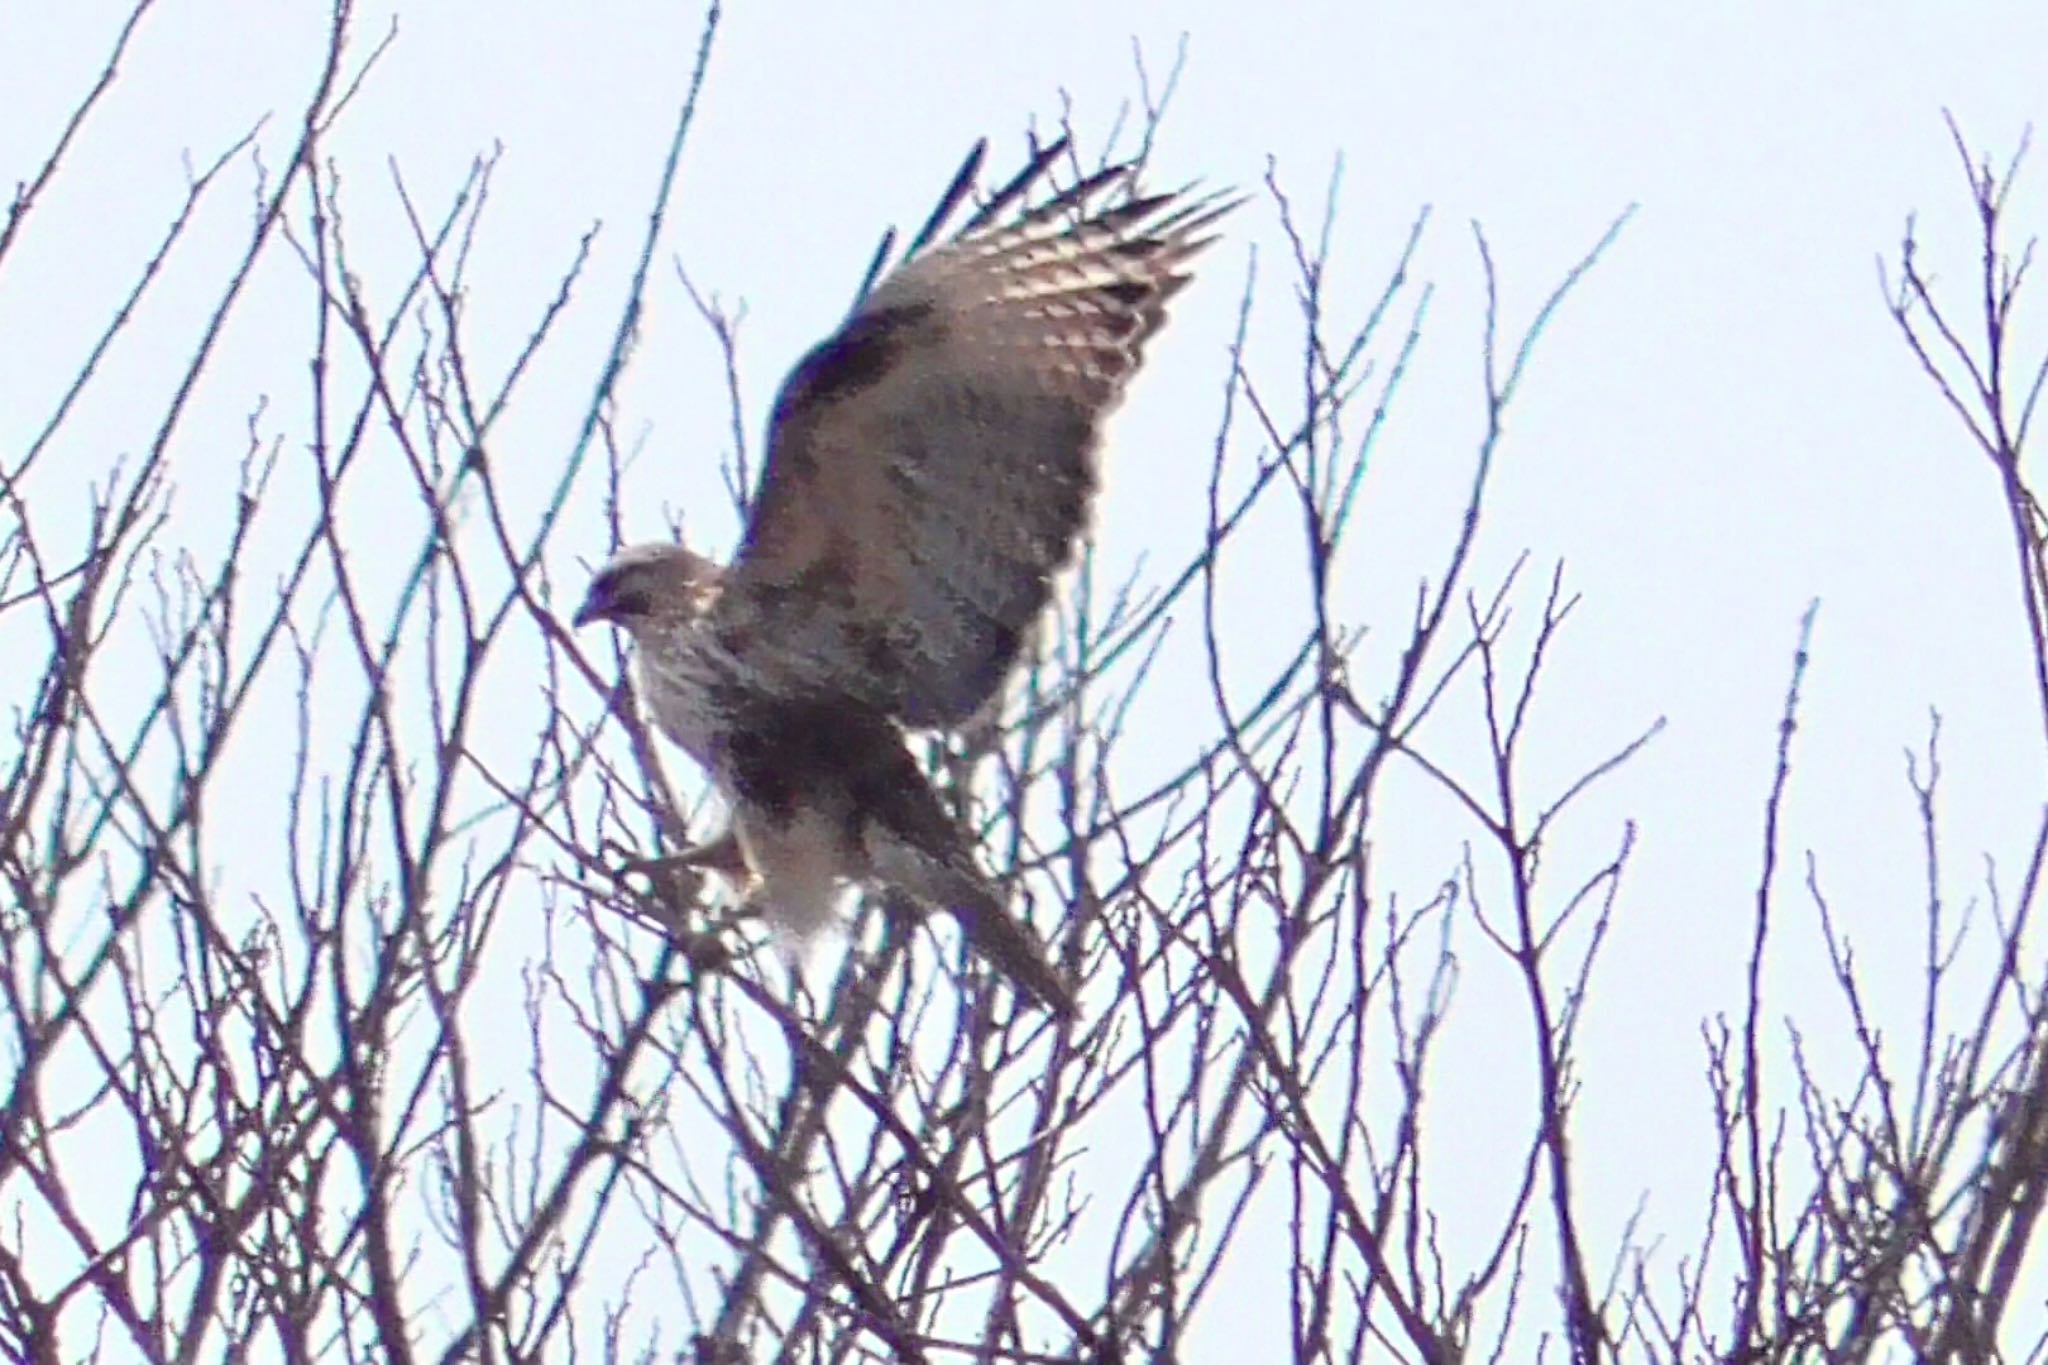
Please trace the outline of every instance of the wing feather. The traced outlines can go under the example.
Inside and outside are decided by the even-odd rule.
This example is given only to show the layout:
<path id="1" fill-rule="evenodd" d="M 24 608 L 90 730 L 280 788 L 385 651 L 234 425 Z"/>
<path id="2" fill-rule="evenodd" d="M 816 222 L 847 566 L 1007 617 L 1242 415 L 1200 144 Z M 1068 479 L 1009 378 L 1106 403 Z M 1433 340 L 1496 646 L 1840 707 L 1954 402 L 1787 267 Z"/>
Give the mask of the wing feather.
<path id="1" fill-rule="evenodd" d="M 1007 218 L 1063 150 L 1058 143 L 1043 151 L 951 240 L 927 246 L 954 210 L 980 158 L 972 155 L 902 265 L 882 279 L 839 330 L 802 360 L 785 383 L 774 409 L 762 486 L 720 605 L 737 630 L 746 616 L 774 625 L 752 634 L 752 659 L 766 684 L 785 694 L 849 696 L 914 728 L 960 724 L 997 693 L 1084 530 L 1097 481 L 1096 452 L 1102 418 L 1115 406 L 1174 295 L 1188 282 L 1184 266 L 1210 239 L 1200 233 L 1233 205 L 1181 192 L 1135 197 L 1132 167 L 1112 167 Z"/>

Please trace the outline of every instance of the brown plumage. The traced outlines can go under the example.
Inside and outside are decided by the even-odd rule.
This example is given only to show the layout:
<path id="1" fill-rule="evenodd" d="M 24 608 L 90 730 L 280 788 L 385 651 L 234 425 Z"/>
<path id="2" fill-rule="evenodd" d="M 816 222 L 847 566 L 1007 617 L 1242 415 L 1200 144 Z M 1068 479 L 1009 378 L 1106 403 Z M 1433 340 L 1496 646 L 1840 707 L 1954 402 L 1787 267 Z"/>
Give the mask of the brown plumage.
<path id="1" fill-rule="evenodd" d="M 979 170 L 979 147 L 900 266 L 867 293 L 841 328 L 800 362 L 776 399 L 762 484 L 733 565 L 723 570 L 674 544 L 625 549 L 595 579 L 576 620 L 609 620 L 633 633 L 640 689 L 660 727 L 704 765 L 733 806 L 735 831 L 754 878 L 747 895 L 799 936 L 826 923 L 839 882 L 883 883 L 959 918 L 968 941 L 1028 994 L 1058 1012 L 1072 1010 L 1072 991 L 975 863 L 972 847 L 904 747 L 903 730 L 959 726 L 998 695 L 1087 524 L 1101 420 L 1116 404 L 1211 226 L 1230 204 L 1132 192 L 1133 168 L 1105 170 L 1034 207 L 1019 208 L 1064 148 L 1057 144 L 1039 154 L 949 241 L 932 243 Z"/>

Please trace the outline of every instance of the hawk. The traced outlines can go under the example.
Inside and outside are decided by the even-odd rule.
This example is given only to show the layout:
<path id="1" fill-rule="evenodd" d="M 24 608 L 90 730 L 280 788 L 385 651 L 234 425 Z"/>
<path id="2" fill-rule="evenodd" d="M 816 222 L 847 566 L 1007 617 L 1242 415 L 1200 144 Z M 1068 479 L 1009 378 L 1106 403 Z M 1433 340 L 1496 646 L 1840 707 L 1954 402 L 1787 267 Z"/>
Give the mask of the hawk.
<path id="1" fill-rule="evenodd" d="M 1049 145 L 948 239 L 937 241 L 976 177 L 985 146 L 977 146 L 901 263 L 860 299 L 843 325 L 795 366 L 774 403 L 761 482 L 735 558 L 723 568 L 675 543 L 625 548 L 595 575 L 574 622 L 607 621 L 630 635 L 640 696 L 660 729 L 704 767 L 728 802 L 744 871 L 743 899 L 783 932 L 804 938 L 829 923 L 843 883 L 893 888 L 921 908 L 955 914 L 968 943 L 1033 1000 L 1060 1015 L 1073 1011 L 1073 989 L 976 862 L 974 848 L 906 747 L 906 731 L 959 728 L 995 700 L 1087 525 L 1103 418 L 1117 403 L 1213 223 L 1235 205 L 1213 196 L 1138 193 L 1134 165 L 1110 167 L 1031 207 L 1032 192 L 1066 147 Z"/>

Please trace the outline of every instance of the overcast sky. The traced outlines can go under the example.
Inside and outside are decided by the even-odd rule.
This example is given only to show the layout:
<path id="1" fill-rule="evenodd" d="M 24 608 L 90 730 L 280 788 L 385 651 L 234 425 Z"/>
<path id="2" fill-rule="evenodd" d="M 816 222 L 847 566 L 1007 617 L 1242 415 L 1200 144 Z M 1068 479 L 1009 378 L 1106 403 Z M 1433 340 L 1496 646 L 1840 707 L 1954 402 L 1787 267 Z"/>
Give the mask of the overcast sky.
<path id="1" fill-rule="evenodd" d="M 746 311 L 741 375 L 756 435 L 783 369 L 840 314 L 883 225 L 915 223 L 976 136 L 1015 154 L 1026 127 L 1051 127 L 1070 98 L 1077 127 L 1098 137 L 1138 88 L 1133 48 L 1160 80 L 1186 35 L 1186 64 L 1153 165 L 1159 178 L 1258 187 L 1270 167 L 1306 212 L 1336 183 L 1334 306 L 1362 315 L 1424 206 L 1433 214 L 1417 273 L 1436 286 L 1419 359 L 1376 456 L 1358 578 L 1341 589 L 1360 617 L 1393 632 L 1463 488 L 1481 428 L 1479 267 L 1469 224 L 1484 225 L 1514 331 L 1622 210 L 1640 209 L 1544 339 L 1511 426 L 1480 564 L 1482 582 L 1526 547 L 1543 574 L 1559 559 L 1584 598 L 1547 691 L 1545 758 L 1562 778 L 1664 715 L 1670 728 L 1586 810 L 1582 850 L 1610 845 L 1631 816 L 1642 844 L 1586 1028 L 1577 1153 L 1600 1183 L 1603 1238 L 1647 1196 L 1648 1229 L 1687 1246 L 1708 1190 L 1700 1021 L 1738 1005 L 1764 792 L 1800 612 L 1821 599 L 1789 845 L 1811 850 L 1872 971 L 1911 984 L 1921 901 L 1902 751 L 1923 741 L 1930 706 L 1944 712 L 1953 894 L 1969 895 L 1988 856 L 2011 869 L 2042 803 L 2042 754 L 1995 486 L 1904 349 L 1883 307 L 1878 268 L 1915 212 L 1936 269 L 1964 284 L 1977 247 L 1944 111 L 2001 163 L 2042 110 L 2048 7 L 2023 2 L 1922 6 L 1039 4 L 737 5 L 726 15 L 666 233 L 637 366 L 622 397 L 649 450 L 635 471 L 652 535 L 664 501 L 721 551 L 733 528 L 710 513 L 727 422 L 711 345 L 671 266 Z M 395 40 L 330 149 L 354 185 L 360 236 L 404 255 L 386 157 L 425 202 L 444 202 L 478 155 L 502 151 L 471 282 L 471 362 L 502 368 L 592 224 L 600 223 L 591 293 L 618 297 L 700 33 L 701 14 L 672 4 L 499 5 L 444 0 L 404 9 Z M 281 156 L 322 32 L 304 6 L 165 0 L 0 291 L 0 453 L 39 426 L 182 193 L 186 158 L 208 162 L 269 110 L 260 145 Z M 1110 563 L 1169 562 L 1195 540 L 1226 347 L 1251 257 L 1283 288 L 1274 209 L 1261 197 L 1233 219 L 1115 428 L 1099 536 Z M 0 181 L 20 180 L 100 61 L 122 6 L 0 4 Z M 539 487 L 552 484 L 594 383 L 611 316 L 597 306 L 573 316 L 515 426 Z M 294 384 L 297 356 L 253 321 L 227 340 L 249 381 L 206 396 L 223 450 L 234 450 L 251 395 Z M 1483 1059 L 1512 1001 L 1512 980 L 1472 944 L 1452 1058 Z M 1423 897 L 1469 830 L 1421 828 L 1395 864 Z M 1801 1004 L 1816 957 L 1788 944 L 1773 999 L 1817 1027 L 1842 1023 L 1828 997 Z M 150 402 L 80 416 L 81 451 L 136 449 Z M 1443 1092 L 1453 1132 L 1528 1101 L 1478 1085 Z M 2013 207 L 2015 223 L 2048 225 L 2048 167 L 2037 167 Z M 117 358 L 146 400 L 166 382 L 145 346 Z M 1285 294 L 1260 312 L 1270 363 L 1284 367 Z M 1258 649 L 1258 613 L 1243 611 L 1241 647 Z"/>

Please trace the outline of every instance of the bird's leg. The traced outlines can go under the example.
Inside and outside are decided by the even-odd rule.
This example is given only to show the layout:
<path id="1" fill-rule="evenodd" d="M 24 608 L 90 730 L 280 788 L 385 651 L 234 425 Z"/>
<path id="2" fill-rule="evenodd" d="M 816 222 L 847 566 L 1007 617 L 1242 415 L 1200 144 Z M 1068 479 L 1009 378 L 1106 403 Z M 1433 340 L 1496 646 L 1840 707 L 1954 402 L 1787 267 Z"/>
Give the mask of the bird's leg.
<path id="1" fill-rule="evenodd" d="M 730 827 L 712 839 L 676 852 L 649 858 L 628 857 L 618 868 L 621 875 L 641 874 L 651 876 L 683 870 L 710 872 L 735 885 L 744 884 L 749 872 L 743 850 Z"/>
<path id="2" fill-rule="evenodd" d="M 620 883 L 635 875 L 647 878 L 649 894 L 636 897 L 648 915 L 695 958 L 730 960 L 732 952 L 718 941 L 722 933 L 758 913 L 746 893 L 753 878 L 735 836 L 729 830 L 711 840 L 675 853 L 652 857 L 632 856 L 612 845 L 617 857 L 611 873 Z M 712 873 L 743 891 L 738 904 L 709 915 L 704 874 Z"/>

